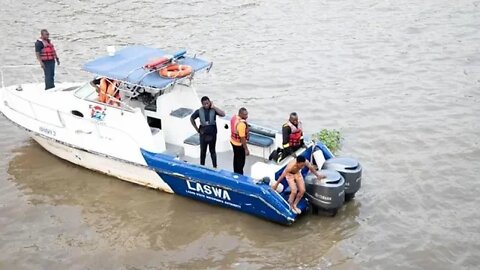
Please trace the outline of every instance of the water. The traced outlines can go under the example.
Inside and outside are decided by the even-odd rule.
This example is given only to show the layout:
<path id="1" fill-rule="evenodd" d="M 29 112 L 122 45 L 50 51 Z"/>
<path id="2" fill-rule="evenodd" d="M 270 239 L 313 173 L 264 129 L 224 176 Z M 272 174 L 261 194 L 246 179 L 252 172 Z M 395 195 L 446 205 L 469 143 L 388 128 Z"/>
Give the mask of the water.
<path id="1" fill-rule="evenodd" d="M 308 216 L 291 227 L 279 226 L 257 218 L 133 185 L 80 168 L 50 155 L 4 118 L 0 118 L 0 269 L 159 269 L 172 268 L 255 269 L 262 268 L 343 269 L 478 269 L 480 262 L 479 210 L 480 132 L 480 1 L 413 0 L 387 1 L 170 1 L 47 1 L 3 0 L 1 10 L 0 62 L 4 65 L 35 63 L 33 43 L 41 28 L 48 28 L 64 66 L 80 67 L 87 60 L 105 53 L 108 45 L 144 44 L 172 51 L 185 47 L 214 62 L 213 71 L 199 81 L 199 92 L 210 96 L 216 105 L 231 113 L 240 106 L 247 106 L 253 121 L 280 127 L 290 111 L 298 111 L 308 134 L 323 128 L 340 129 L 345 139 L 341 154 L 358 158 L 364 167 L 363 186 L 354 201 L 346 205 L 335 218 Z M 21 80 L 26 76 L 19 74 L 11 80 Z"/>

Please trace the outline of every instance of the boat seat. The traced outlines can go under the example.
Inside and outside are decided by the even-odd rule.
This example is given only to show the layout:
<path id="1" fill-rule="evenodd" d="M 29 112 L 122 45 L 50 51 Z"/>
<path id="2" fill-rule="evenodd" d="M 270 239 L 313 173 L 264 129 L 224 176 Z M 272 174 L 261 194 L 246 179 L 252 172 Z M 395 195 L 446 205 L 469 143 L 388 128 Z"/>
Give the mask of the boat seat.
<path id="1" fill-rule="evenodd" d="M 250 135 L 248 143 L 249 144 L 261 147 L 267 147 L 271 146 L 274 142 L 273 139 L 270 138 L 266 136 L 257 134 L 255 133 L 250 133 Z M 200 134 L 196 133 L 184 140 L 184 143 L 190 145 L 200 145 L 200 140 L 199 135 Z"/>
<path id="2" fill-rule="evenodd" d="M 271 138 L 264 135 L 262 135 L 255 133 L 251 132 L 250 131 L 248 144 L 249 144 L 265 148 L 271 146 L 274 142 L 275 141 Z"/>
<path id="3" fill-rule="evenodd" d="M 273 130 L 268 130 L 252 124 L 249 124 L 249 129 L 250 133 L 254 133 L 262 135 L 268 137 L 275 138 L 275 132 L 271 131 Z"/>
<path id="4" fill-rule="evenodd" d="M 199 135 L 200 134 L 196 133 L 184 140 L 184 144 L 192 145 L 195 146 L 200 145 L 200 140 Z"/>
<path id="5" fill-rule="evenodd" d="M 156 102 L 153 102 L 149 104 L 144 107 L 145 110 L 147 110 L 151 111 L 156 112 L 157 109 Z"/>
<path id="6" fill-rule="evenodd" d="M 171 116 L 179 118 L 185 118 L 186 116 L 190 116 L 193 112 L 193 110 L 188 108 L 178 108 L 170 113 Z"/>

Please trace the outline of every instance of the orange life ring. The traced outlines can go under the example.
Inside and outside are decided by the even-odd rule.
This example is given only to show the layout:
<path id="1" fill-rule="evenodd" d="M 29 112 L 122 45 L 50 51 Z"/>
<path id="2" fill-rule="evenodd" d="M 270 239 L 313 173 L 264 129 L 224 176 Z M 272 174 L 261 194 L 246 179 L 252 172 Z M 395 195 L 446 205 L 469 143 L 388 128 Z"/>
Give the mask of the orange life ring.
<path id="1" fill-rule="evenodd" d="M 160 77 L 161 76 L 167 78 L 182 78 L 191 74 L 192 72 L 192 67 L 188 65 L 171 64 L 159 70 Z"/>

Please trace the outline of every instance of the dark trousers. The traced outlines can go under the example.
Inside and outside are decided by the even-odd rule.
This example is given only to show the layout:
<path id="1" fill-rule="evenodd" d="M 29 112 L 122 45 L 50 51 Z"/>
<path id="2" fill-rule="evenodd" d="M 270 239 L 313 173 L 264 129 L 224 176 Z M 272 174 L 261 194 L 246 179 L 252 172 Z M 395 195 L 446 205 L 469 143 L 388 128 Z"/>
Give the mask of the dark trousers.
<path id="1" fill-rule="evenodd" d="M 45 67 L 44 68 L 45 88 L 45 90 L 56 87 L 55 86 L 54 82 L 55 64 L 55 60 L 50 60 L 46 61 L 43 61 Z"/>
<path id="2" fill-rule="evenodd" d="M 233 168 L 235 173 L 241 174 L 243 175 L 243 170 L 245 163 L 246 159 L 245 148 L 244 150 L 243 146 L 237 146 L 232 144 L 234 156 L 233 159 Z"/>
<path id="3" fill-rule="evenodd" d="M 212 164 L 215 169 L 217 166 L 217 159 L 215 147 L 216 145 L 216 134 L 210 135 L 202 134 L 204 135 L 200 135 L 200 163 L 201 165 L 205 165 L 205 163 L 207 147 L 208 146 L 212 161 Z"/>

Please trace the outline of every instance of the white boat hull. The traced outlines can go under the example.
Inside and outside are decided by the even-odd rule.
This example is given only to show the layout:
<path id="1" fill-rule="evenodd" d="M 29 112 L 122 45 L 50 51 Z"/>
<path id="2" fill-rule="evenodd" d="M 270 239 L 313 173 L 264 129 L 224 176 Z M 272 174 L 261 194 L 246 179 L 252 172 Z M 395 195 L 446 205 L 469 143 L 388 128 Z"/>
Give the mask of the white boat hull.
<path id="1" fill-rule="evenodd" d="M 126 181 L 145 186 L 156 189 L 159 189 L 169 193 L 174 193 L 171 189 L 160 177 L 156 172 L 145 166 L 124 161 L 79 149 L 67 145 L 54 140 L 45 138 L 39 135 L 30 132 L 30 136 L 45 149 L 52 154 L 77 165 L 106 174 Z"/>
<path id="2" fill-rule="evenodd" d="M 99 121 L 90 118 L 88 110 L 91 104 L 62 91 L 52 92 L 44 91 L 42 84 L 24 84 L 20 91 L 12 87 L 3 88 L 0 94 L 0 111 L 6 118 L 27 131 L 30 136 L 49 152 L 63 159 L 73 163 L 123 180 L 172 193 L 170 186 L 164 182 L 158 174 L 147 166 L 140 150 L 142 148 L 151 150 L 153 142 L 149 127 L 144 122 L 142 112 L 125 112 L 115 109 L 109 109 L 109 122 Z M 83 112 L 86 117 L 78 117 L 71 114 L 69 107 Z M 58 84 L 58 87 L 67 87 L 73 84 Z"/>

